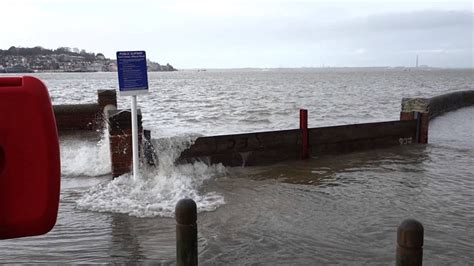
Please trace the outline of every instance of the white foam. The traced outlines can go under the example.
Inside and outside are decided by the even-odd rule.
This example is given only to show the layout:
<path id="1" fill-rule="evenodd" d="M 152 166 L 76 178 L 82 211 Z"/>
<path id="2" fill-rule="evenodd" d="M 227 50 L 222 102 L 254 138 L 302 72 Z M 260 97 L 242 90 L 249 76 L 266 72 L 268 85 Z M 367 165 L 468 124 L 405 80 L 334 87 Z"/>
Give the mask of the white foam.
<path id="1" fill-rule="evenodd" d="M 68 139 L 62 140 L 60 144 L 61 164 L 61 172 L 63 176 L 98 176 L 108 174 L 111 172 L 111 167 L 109 145 L 108 136 L 104 134 L 99 142 L 76 139 Z"/>
<path id="2" fill-rule="evenodd" d="M 176 203 L 183 198 L 192 198 L 197 202 L 198 212 L 205 211 L 212 211 L 221 205 L 225 203 L 223 196 L 215 192 L 201 192 L 202 186 L 206 181 L 218 176 L 225 174 L 226 170 L 221 164 L 209 166 L 198 161 L 192 164 L 174 165 L 175 160 L 183 150 L 191 145 L 193 137 L 178 137 L 153 141 L 159 160 L 159 166 L 155 168 L 142 168 L 141 175 L 137 180 L 133 180 L 130 174 L 123 175 L 111 181 L 100 184 L 92 188 L 76 202 L 78 208 L 96 211 L 123 213 L 139 217 L 151 217 L 156 216 L 173 217 Z"/>

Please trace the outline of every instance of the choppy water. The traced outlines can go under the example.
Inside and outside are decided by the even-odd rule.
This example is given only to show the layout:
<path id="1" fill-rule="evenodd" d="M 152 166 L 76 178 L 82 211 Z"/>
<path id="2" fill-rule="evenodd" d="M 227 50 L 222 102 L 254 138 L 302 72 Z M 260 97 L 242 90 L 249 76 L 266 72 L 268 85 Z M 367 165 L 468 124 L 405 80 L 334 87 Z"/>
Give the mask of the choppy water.
<path id="1" fill-rule="evenodd" d="M 472 70 L 446 70 L 332 69 L 327 70 L 282 70 L 260 71 L 254 70 L 159 73 L 151 73 L 150 82 L 152 94 L 138 99 L 144 118 L 144 126 L 151 129 L 161 150 L 160 155 L 168 162 L 156 169 L 144 170 L 144 179 L 134 182 L 125 176 L 110 182 L 110 169 L 107 141 L 95 142 L 73 139 L 61 139 L 62 174 L 63 172 L 60 212 L 56 227 L 46 236 L 0 241 L 0 263 L 51 262 L 174 262 L 174 219 L 170 218 L 177 199 L 187 196 L 195 198 L 201 211 L 198 216 L 200 262 L 206 264 L 243 264 L 247 263 L 282 264 L 303 264 L 326 263 L 359 264 L 365 263 L 394 264 L 396 228 L 403 219 L 410 217 L 420 220 L 425 226 L 425 261 L 427 265 L 452 263 L 465 264 L 474 261 L 474 175 L 474 108 L 465 108 L 435 119 L 430 125 L 429 145 L 416 145 L 336 156 L 315 157 L 303 162 L 288 162 L 264 167 L 228 168 L 198 164 L 175 167 L 170 163 L 177 153 L 192 141 L 192 136 L 296 128 L 298 124 L 298 108 L 309 108 L 311 127 L 329 125 L 398 119 L 401 97 L 436 95 L 455 90 L 473 89 L 474 77 Z M 39 74 L 49 87 L 54 103 L 81 103 L 95 101 L 97 89 L 116 88 L 115 73 L 91 74 Z M 119 106 L 128 107 L 128 98 L 119 98 Z"/>

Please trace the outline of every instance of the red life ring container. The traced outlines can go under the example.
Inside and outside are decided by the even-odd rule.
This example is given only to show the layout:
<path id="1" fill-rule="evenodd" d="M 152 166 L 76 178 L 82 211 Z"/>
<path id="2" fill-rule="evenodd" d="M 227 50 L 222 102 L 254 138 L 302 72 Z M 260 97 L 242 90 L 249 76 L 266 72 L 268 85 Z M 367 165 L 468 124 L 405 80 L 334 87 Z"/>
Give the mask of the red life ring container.
<path id="1" fill-rule="evenodd" d="M 47 88 L 40 80 L 34 77 L 26 76 L 22 77 L 0 77 L 0 239 L 4 239 L 36 235 L 47 233 L 52 229 L 56 222 L 59 203 L 60 183 L 60 159 L 58 135 L 53 110 Z"/>

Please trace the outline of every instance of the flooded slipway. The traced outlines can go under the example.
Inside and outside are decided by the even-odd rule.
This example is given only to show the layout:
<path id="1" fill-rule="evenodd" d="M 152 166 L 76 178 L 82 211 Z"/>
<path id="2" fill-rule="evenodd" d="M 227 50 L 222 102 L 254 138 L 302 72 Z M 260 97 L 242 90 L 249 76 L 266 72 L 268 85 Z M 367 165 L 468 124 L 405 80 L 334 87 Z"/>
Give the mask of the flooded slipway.
<path id="1" fill-rule="evenodd" d="M 179 198 L 191 197 L 198 202 L 199 258 L 201 264 L 357 264 L 394 264 L 396 228 L 404 218 L 417 218 L 425 227 L 424 260 L 426 264 L 466 264 L 474 262 L 474 107 L 464 108 L 430 121 L 429 145 L 412 145 L 334 156 L 314 157 L 307 161 L 287 162 L 263 167 L 227 168 L 221 165 L 208 166 L 200 163 L 175 166 L 172 161 L 198 136 L 205 135 L 296 128 L 298 124 L 298 108 L 306 106 L 310 114 L 309 127 L 398 119 L 401 97 L 436 95 L 456 90 L 473 89 L 474 79 L 472 70 L 337 69 L 323 70 L 246 70 L 163 73 L 152 73 L 150 77 L 151 96 L 138 99 L 144 118 L 144 126 L 151 129 L 155 146 L 159 149 L 160 165 L 157 169 L 143 168 L 143 176 L 134 182 L 126 175 L 111 181 L 107 138 L 98 141 L 67 137 L 61 139 L 62 182 L 59 218 L 53 231 L 43 236 L 0 241 L 0 263 L 125 263 L 130 262 L 175 264 L 175 236 L 174 205 Z M 116 88 L 116 77 L 114 73 L 38 75 L 48 84 L 54 104 L 93 102 L 96 89 Z M 128 107 L 127 98 L 119 98 L 119 106 Z"/>

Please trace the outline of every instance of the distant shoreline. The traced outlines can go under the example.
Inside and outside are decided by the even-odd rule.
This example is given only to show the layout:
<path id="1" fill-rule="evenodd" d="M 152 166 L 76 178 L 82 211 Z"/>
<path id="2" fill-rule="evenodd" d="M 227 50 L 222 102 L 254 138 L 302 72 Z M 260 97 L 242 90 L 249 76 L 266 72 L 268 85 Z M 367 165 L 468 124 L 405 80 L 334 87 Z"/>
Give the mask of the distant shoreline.
<path id="1" fill-rule="evenodd" d="M 12 46 L 7 50 L 0 50 L 0 73 L 42 73 L 46 72 L 59 73 L 68 73 L 113 72 L 117 72 L 117 64 L 116 60 L 107 58 L 101 53 L 91 53 L 77 48 L 61 47 L 53 50 L 44 48 L 39 46 L 31 48 L 16 47 Z M 178 71 L 173 66 L 168 63 L 165 66 L 147 59 L 147 67 L 149 72 L 157 72 Z"/>
<path id="2" fill-rule="evenodd" d="M 246 67 L 240 68 L 185 68 L 178 70 L 182 72 L 200 72 L 207 73 L 205 72 L 234 71 L 256 71 L 260 72 L 273 71 L 332 71 L 355 70 L 362 70 L 385 71 L 395 70 L 402 71 L 427 71 L 450 70 L 469 70 L 474 71 L 474 68 L 444 67 L 306 67 L 284 68 L 268 68 Z M 53 70 L 35 70 L 35 71 L 28 69 L 25 71 L 5 72 L 0 69 L 0 74 L 29 74 L 52 73 L 117 73 L 117 71 L 95 71 L 79 70 L 75 71 Z M 170 72 L 179 71 L 176 69 L 171 70 L 148 70 L 148 72 Z"/>
<path id="3" fill-rule="evenodd" d="M 267 67 L 252 67 L 218 68 L 180 68 L 180 71 L 193 71 L 197 72 L 214 71 L 228 71 L 237 70 L 260 71 L 273 71 L 296 70 L 345 70 L 350 69 L 371 70 L 369 69 L 378 70 L 439 70 L 474 70 L 474 67 L 433 67 L 429 66 L 421 67 L 407 67 L 399 66 L 395 67 L 387 66 L 378 66 L 356 67 L 348 66 L 346 67 L 342 66 L 340 67 Z"/>
<path id="4" fill-rule="evenodd" d="M 0 74 L 29 74 L 48 73 L 117 73 L 117 71 L 72 71 L 52 70 L 38 70 L 34 71 L 32 70 L 20 71 L 10 72 L 2 71 L 0 68 Z M 176 69 L 172 70 L 156 70 L 150 71 L 150 70 L 147 72 L 170 72 L 179 71 Z"/>

